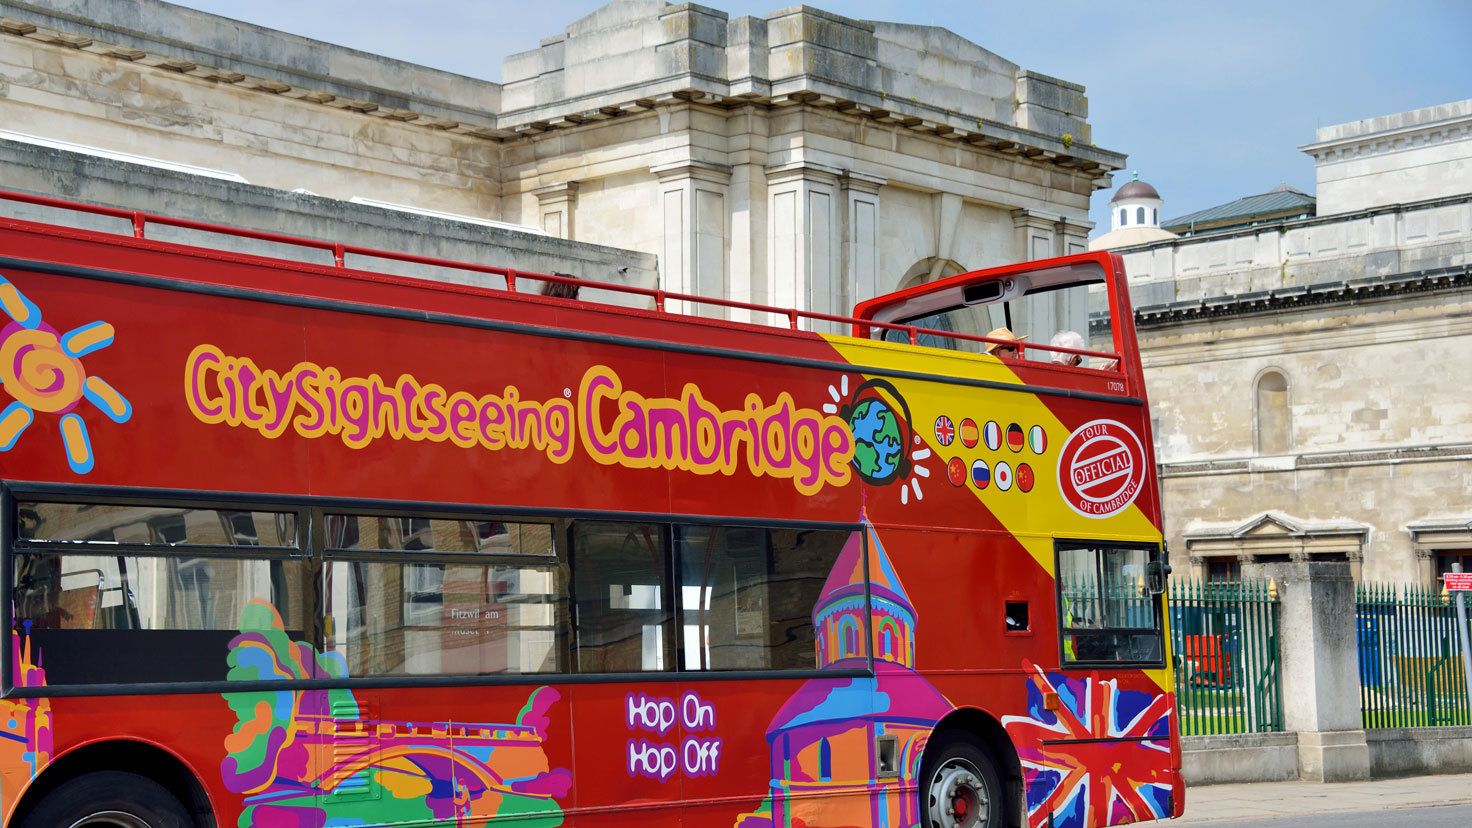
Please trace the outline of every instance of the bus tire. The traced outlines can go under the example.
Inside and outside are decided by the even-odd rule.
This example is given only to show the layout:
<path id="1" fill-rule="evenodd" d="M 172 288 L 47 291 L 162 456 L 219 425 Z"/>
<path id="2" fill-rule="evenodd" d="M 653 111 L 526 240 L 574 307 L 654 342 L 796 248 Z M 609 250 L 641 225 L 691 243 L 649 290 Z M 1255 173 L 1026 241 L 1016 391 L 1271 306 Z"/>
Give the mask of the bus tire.
<path id="1" fill-rule="evenodd" d="M 952 730 L 938 735 L 925 752 L 919 786 L 920 810 L 923 828 L 1003 828 L 1006 824 L 1006 795 L 989 752 L 981 741 L 968 732 Z"/>
<path id="2" fill-rule="evenodd" d="M 116 771 L 98 771 L 84 774 L 52 790 L 26 815 L 18 828 L 162 828 L 194 828 L 194 823 L 185 807 L 162 786 L 150 779 L 136 774 Z"/>

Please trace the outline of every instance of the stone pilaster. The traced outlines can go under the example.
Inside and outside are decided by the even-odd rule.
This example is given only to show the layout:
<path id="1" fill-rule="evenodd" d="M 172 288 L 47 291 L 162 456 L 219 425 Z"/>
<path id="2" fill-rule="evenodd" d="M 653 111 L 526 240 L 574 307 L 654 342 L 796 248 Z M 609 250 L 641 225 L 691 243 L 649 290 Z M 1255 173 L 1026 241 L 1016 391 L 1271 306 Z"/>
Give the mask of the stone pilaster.
<path id="1" fill-rule="evenodd" d="M 661 232 L 660 261 L 663 289 L 675 292 L 723 298 L 728 295 L 727 251 L 728 247 L 727 198 L 731 172 L 729 167 L 690 160 L 651 167 L 650 172 L 658 177 Z M 727 315 L 713 306 L 703 306 L 696 310 L 702 315 L 723 316 Z M 673 311 L 687 310 L 672 302 L 667 308 Z"/>
<path id="2" fill-rule="evenodd" d="M 844 289 L 841 293 L 842 313 L 850 312 L 853 306 L 859 302 L 873 297 L 891 286 L 880 285 L 880 189 L 886 182 L 885 178 L 847 171 L 839 178 L 843 203 L 842 222 L 843 252 L 842 268 Z"/>
<path id="3" fill-rule="evenodd" d="M 839 235 L 836 231 L 839 221 L 840 171 L 826 166 L 800 162 L 767 169 L 768 191 L 769 301 L 776 306 L 831 313 L 843 313 L 842 302 Z"/>
<path id="4" fill-rule="evenodd" d="M 1088 234 L 1094 226 L 1093 222 L 1072 220 L 1065 217 L 1058 222 L 1058 232 L 1061 238 L 1061 255 L 1071 255 L 1088 251 Z"/>
<path id="5" fill-rule="evenodd" d="M 1053 257 L 1057 255 L 1057 239 L 1060 216 L 1029 209 L 1016 209 L 1012 214 L 1016 237 L 1018 260 L 1033 260 Z"/>
<path id="6" fill-rule="evenodd" d="M 571 240 L 576 238 L 574 224 L 578 183 L 574 181 L 547 185 L 534 189 L 533 194 L 538 198 L 539 212 L 539 224 L 544 231 L 556 237 Z"/>

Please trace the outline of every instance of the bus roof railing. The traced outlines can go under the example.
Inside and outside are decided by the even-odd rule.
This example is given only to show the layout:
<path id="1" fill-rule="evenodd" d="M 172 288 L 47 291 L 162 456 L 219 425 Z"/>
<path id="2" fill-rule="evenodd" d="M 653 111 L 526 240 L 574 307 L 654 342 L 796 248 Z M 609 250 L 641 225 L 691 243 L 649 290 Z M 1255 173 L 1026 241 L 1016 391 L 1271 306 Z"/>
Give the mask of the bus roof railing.
<path id="1" fill-rule="evenodd" d="M 0 189 L 0 200 L 121 219 L 130 223 L 133 238 L 146 239 L 149 224 L 330 252 L 335 268 L 350 270 L 345 257 L 350 255 L 499 276 L 505 279 L 505 292 L 527 295 L 516 286 L 519 279 L 566 284 L 649 298 L 658 312 L 680 316 L 666 307 L 672 301 L 766 314 L 785 320 L 787 329 L 798 332 L 802 319 L 894 331 L 905 334 L 910 345 L 917 345 L 921 335 L 969 342 L 1017 347 L 1019 359 L 1032 350 L 1115 361 L 1103 370 L 1120 371 L 1119 354 L 996 338 L 792 308 L 781 308 L 736 300 L 674 292 L 661 289 L 594 281 L 558 274 L 546 274 L 317 239 L 216 224 L 29 193 Z M 498 288 L 416 280 L 433 286 L 476 293 L 502 291 Z M 257 254 L 241 254 L 296 263 L 293 259 Z M 394 276 L 364 269 L 377 276 Z"/>

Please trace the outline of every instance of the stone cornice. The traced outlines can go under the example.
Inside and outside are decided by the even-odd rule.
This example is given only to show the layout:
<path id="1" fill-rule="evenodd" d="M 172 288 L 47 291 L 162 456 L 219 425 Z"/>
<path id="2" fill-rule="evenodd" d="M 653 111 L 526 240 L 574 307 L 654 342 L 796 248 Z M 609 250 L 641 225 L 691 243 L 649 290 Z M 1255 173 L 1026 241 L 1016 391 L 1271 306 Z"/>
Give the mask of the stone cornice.
<path id="1" fill-rule="evenodd" d="M 1163 479 L 1204 476 L 1285 472 L 1292 473 L 1305 470 L 1377 465 L 1392 465 L 1433 462 L 1462 462 L 1472 460 L 1472 443 L 1413 446 L 1403 446 L 1300 454 L 1292 457 L 1293 463 L 1274 468 L 1264 468 L 1254 463 L 1254 459 L 1245 457 L 1161 463 L 1160 475 Z"/>
<path id="2" fill-rule="evenodd" d="M 1251 237 L 1270 232 L 1277 233 L 1300 228 L 1324 226 L 1383 215 L 1449 206 L 1472 202 L 1472 193 L 1410 202 L 1406 202 L 1379 206 L 1356 211 L 1323 215 L 1300 219 L 1282 219 L 1244 228 L 1220 231 L 1207 231 L 1197 235 L 1178 237 L 1114 248 L 1109 251 L 1121 255 L 1146 252 L 1167 248 L 1177 248 L 1222 241 L 1227 239 Z"/>
<path id="3" fill-rule="evenodd" d="M 892 100 L 861 90 L 848 90 L 848 97 L 802 89 L 805 76 L 785 78 L 771 86 L 792 92 L 724 94 L 737 84 L 691 74 L 629 88 L 624 98 L 600 95 L 595 102 L 564 101 L 555 106 L 453 119 L 408 107 L 397 107 L 225 69 L 162 53 L 104 42 L 85 35 L 51 29 L 10 17 L 0 17 L 0 35 L 77 50 L 265 94 L 278 95 L 407 125 L 498 142 L 515 141 L 668 106 L 702 105 L 728 110 L 749 107 L 769 109 L 798 106 L 831 111 L 1039 165 L 1090 178 L 1095 189 L 1108 187 L 1110 173 L 1123 167 L 1125 155 L 987 119 L 972 118 L 913 102 Z"/>
<path id="4" fill-rule="evenodd" d="M 653 166 L 649 168 L 650 173 L 655 175 L 661 182 L 667 182 L 688 179 L 704 180 L 712 183 L 725 184 L 729 182 L 732 171 L 730 166 L 695 160 L 682 160 Z"/>
<path id="5" fill-rule="evenodd" d="M 1421 293 L 1462 290 L 1472 287 L 1472 265 L 1456 267 L 1287 287 L 1164 304 L 1136 307 L 1135 312 L 1136 327 L 1142 331 L 1190 322 L 1222 318 L 1277 313 L 1287 310 L 1381 299 Z"/>
<path id="6" fill-rule="evenodd" d="M 1472 115 L 1464 115 L 1433 122 L 1406 126 L 1308 144 L 1298 148 L 1310 155 L 1318 162 L 1335 161 L 1386 154 L 1403 150 L 1467 139 L 1472 133 Z"/>

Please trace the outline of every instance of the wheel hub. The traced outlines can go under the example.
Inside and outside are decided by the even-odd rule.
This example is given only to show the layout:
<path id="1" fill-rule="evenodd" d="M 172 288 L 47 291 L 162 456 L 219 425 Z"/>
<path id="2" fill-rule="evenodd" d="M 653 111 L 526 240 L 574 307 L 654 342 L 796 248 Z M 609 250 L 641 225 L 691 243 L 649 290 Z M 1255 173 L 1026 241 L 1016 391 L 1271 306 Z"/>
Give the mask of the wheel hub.
<path id="1" fill-rule="evenodd" d="M 968 762 L 960 759 L 953 759 L 938 769 L 932 779 L 928 804 L 927 825 L 931 828 L 973 828 L 986 824 L 989 814 L 989 802 L 985 786 L 978 771 Z"/>

